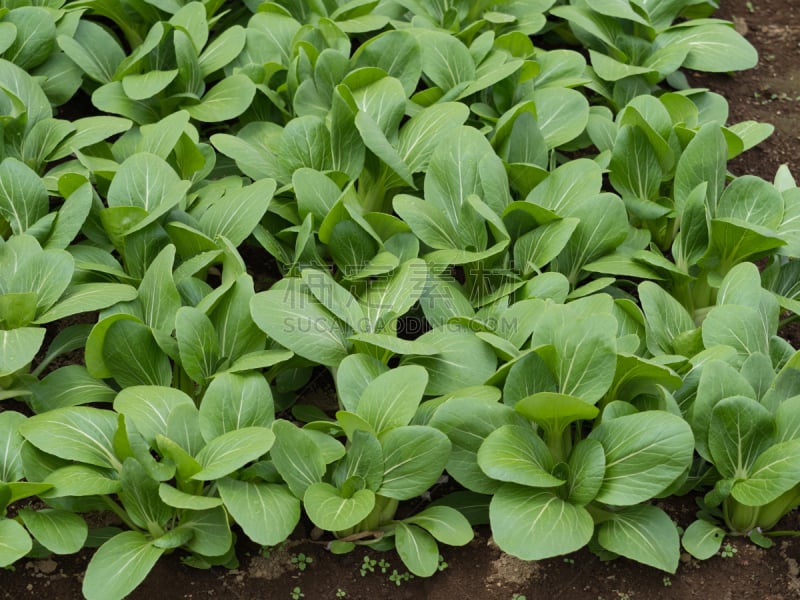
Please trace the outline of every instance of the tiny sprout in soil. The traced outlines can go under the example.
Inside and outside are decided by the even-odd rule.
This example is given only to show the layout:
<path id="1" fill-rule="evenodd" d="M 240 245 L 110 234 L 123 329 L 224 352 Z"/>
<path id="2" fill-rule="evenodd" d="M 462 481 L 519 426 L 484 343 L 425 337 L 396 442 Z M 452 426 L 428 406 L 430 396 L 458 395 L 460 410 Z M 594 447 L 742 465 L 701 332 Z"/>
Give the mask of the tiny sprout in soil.
<path id="1" fill-rule="evenodd" d="M 302 572 L 313 562 L 313 558 L 304 554 L 305 553 L 298 553 L 300 554 L 293 555 L 290 560 L 291 563 L 297 566 L 298 569 Z"/>

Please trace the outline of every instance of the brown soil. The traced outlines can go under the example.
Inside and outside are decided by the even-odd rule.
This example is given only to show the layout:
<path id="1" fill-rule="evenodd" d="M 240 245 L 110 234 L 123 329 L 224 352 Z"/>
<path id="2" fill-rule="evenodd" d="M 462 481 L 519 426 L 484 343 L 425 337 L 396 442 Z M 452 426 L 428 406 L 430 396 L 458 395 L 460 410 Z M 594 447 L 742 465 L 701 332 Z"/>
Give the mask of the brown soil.
<path id="1" fill-rule="evenodd" d="M 800 542 L 793 538 L 778 541 L 772 550 L 763 550 L 742 539 L 731 539 L 732 557 L 717 556 L 701 563 L 684 554 L 677 575 L 671 576 L 622 558 L 606 564 L 585 550 L 568 557 L 528 564 L 503 554 L 492 544 L 487 528 L 480 528 L 474 541 L 465 547 L 442 549 L 448 566 L 429 580 L 411 579 L 398 586 L 389 578 L 394 569 L 406 573 L 397 554 L 359 551 L 336 557 L 298 531 L 291 541 L 263 556 L 253 545 L 240 549 L 240 568 L 230 570 L 218 568 L 202 571 L 183 565 L 178 554 L 163 558 L 131 598 L 168 600 L 211 598 L 262 600 L 301 598 L 306 600 L 347 599 L 509 600 L 523 594 L 527 599 L 552 598 L 599 600 L 700 598 L 778 600 L 800 597 Z M 780 164 L 788 163 L 799 177 L 800 168 L 794 160 L 800 153 L 800 7 L 795 0 L 731 0 L 723 3 L 718 16 L 735 21 L 738 28 L 758 48 L 762 62 L 752 71 L 730 75 L 691 75 L 692 85 L 709 87 L 725 96 L 731 105 L 730 122 L 755 120 L 773 123 L 777 129 L 771 139 L 732 162 L 729 168 L 737 175 L 752 173 L 771 180 Z M 0 590 L 3 599 L 47 598 L 53 600 L 80 599 L 81 578 L 91 553 L 83 554 L 21 561 L 14 570 L 0 571 Z M 693 509 L 679 500 L 671 500 L 667 508 L 683 526 L 693 519 Z M 384 574 L 377 565 L 374 573 L 359 574 L 365 553 L 377 560 L 384 558 L 391 565 Z M 301 572 L 291 559 L 301 552 L 314 560 Z M 794 514 L 782 528 L 800 530 L 800 518 Z M 800 336 L 789 334 L 795 346 Z"/>

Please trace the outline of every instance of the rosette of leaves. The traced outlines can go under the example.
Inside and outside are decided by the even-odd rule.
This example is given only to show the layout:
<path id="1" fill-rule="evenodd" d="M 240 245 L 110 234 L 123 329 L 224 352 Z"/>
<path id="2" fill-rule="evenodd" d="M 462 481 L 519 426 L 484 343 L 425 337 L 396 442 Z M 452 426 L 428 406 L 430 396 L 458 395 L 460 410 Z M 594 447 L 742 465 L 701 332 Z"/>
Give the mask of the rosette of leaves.
<path id="1" fill-rule="evenodd" d="M 655 152 L 644 129 L 637 125 L 624 126 L 619 132 L 618 142 L 625 138 L 630 142 L 614 148 L 611 161 L 611 182 L 620 191 L 635 223 L 647 225 L 640 243 L 625 245 L 609 256 L 589 264 L 586 269 L 603 274 L 615 274 L 658 281 L 663 288 L 668 289 L 699 323 L 710 306 L 714 304 L 720 282 L 731 269 L 741 263 L 780 253 L 793 256 L 797 236 L 795 221 L 797 198 L 790 192 L 784 193 L 768 182 L 754 176 L 738 177 L 725 187 L 728 139 L 749 144 L 747 129 L 742 130 L 743 138 L 727 136 L 713 121 L 699 128 L 680 153 L 675 164 L 671 199 L 663 195 L 662 176 L 670 177 L 661 162 L 666 157 L 671 164 L 675 155 L 667 150 L 666 138 L 659 137 L 666 154 Z M 660 102 L 642 99 L 636 105 L 662 111 Z M 664 250 L 671 247 L 672 262 L 664 257 Z"/>
<path id="2" fill-rule="evenodd" d="M 0 54 L 2 58 L 14 64 L 27 73 L 36 78 L 43 91 L 52 105 L 57 106 L 64 104 L 78 91 L 82 80 L 82 73 L 57 46 L 56 40 L 59 35 L 73 36 L 81 21 L 81 13 L 63 8 L 65 0 L 53 0 L 46 2 L 13 2 L 10 7 L 3 7 L 0 16 Z"/>
<path id="3" fill-rule="evenodd" d="M 514 269 L 525 279 L 546 269 L 565 275 L 573 289 L 591 275 L 589 265 L 636 240 L 628 221 L 624 204 L 617 195 L 602 191 L 602 168 L 595 162 L 588 159 L 577 159 L 558 167 L 532 189 L 524 200 L 511 203 L 503 212 L 504 220 L 516 237 L 513 249 Z M 613 278 L 601 278 L 589 284 L 599 290 L 613 283 Z"/>
<path id="4" fill-rule="evenodd" d="M 170 244 L 152 261 L 138 287 L 136 298 L 102 313 L 98 322 L 92 329 L 86 342 L 86 367 L 89 375 L 95 379 L 112 380 L 120 387 L 139 385 L 174 386 L 198 401 L 220 373 L 240 373 L 267 368 L 292 358 L 287 350 L 266 348 L 266 335 L 250 319 L 249 306 L 254 293 L 252 278 L 244 272 L 237 253 L 224 259 L 223 283 L 214 290 L 202 279 L 206 268 L 218 258 L 219 252 L 203 253 L 172 270 L 177 250 Z"/>
<path id="5" fill-rule="evenodd" d="M 341 361 L 354 351 L 368 352 L 386 363 L 393 354 L 434 354 L 436 349 L 425 343 L 402 339 L 397 336 L 398 319 L 404 316 L 416 302 L 423 290 L 427 279 L 427 269 L 421 260 L 413 259 L 405 262 L 392 272 L 378 279 L 361 281 L 350 290 L 339 283 L 327 272 L 314 269 L 304 269 L 300 278 L 289 277 L 282 279 L 269 290 L 256 294 L 249 303 L 252 319 L 270 338 L 305 359 L 335 369 Z"/>
<path id="6" fill-rule="evenodd" d="M 149 26 L 145 38 L 132 45 L 132 52 L 127 56 L 116 38 L 102 27 L 92 22 L 82 22 L 73 36 L 60 36 L 57 41 L 67 55 L 93 83 L 92 103 L 101 111 L 124 116 L 139 124 L 154 123 L 180 109 L 186 110 L 193 119 L 206 123 L 225 121 L 239 116 L 248 108 L 255 94 L 255 85 L 247 76 L 240 74 L 224 76 L 212 85 L 208 80 L 234 59 L 244 47 L 245 33 L 241 26 L 234 25 L 212 39 L 205 4 L 200 2 L 190 2 L 181 7 L 166 21 L 158 20 Z"/>
<path id="7" fill-rule="evenodd" d="M 678 84 L 686 81 L 673 75 L 682 67 L 707 72 L 725 72 L 752 68 L 757 62 L 757 52 L 749 42 L 734 29 L 731 23 L 719 20 L 696 18 L 709 16 L 713 8 L 710 4 L 693 0 L 676 0 L 665 2 L 652 2 L 648 0 L 635 0 L 631 2 L 618 2 L 598 0 L 573 0 L 566 5 L 553 7 L 548 13 L 565 20 L 574 39 L 589 50 L 592 67 L 590 74 L 596 79 L 591 87 L 616 106 L 622 107 L 632 98 L 640 94 L 653 92 L 664 78 Z M 675 23 L 680 17 L 690 17 L 686 20 Z"/>
<path id="8" fill-rule="evenodd" d="M 437 569 L 439 552 L 437 542 L 459 546 L 468 543 L 474 535 L 467 519 L 455 509 L 447 506 L 432 506 L 400 521 L 394 517 L 400 501 L 412 499 L 426 492 L 440 477 L 449 456 L 450 442 L 442 432 L 430 426 L 410 424 L 428 385 L 427 371 L 419 365 L 408 365 L 390 369 L 368 355 L 355 354 L 342 361 L 337 377 L 342 409 L 336 413 L 336 420 L 315 421 L 300 429 L 288 422 L 278 421 L 274 426 L 277 436 L 271 455 L 274 466 L 296 496 L 302 499 L 305 512 L 317 527 L 336 536 L 330 547 L 337 552 L 347 552 L 361 544 L 383 549 L 396 548 L 405 565 L 417 576 L 431 576 Z M 329 435 L 346 436 L 345 445 Z"/>
<path id="9" fill-rule="evenodd" d="M 510 368 L 502 369 L 489 382 L 503 386 L 503 401 L 465 397 L 447 399 L 436 408 L 428 423 L 446 433 L 454 446 L 446 471 L 470 491 L 492 495 L 489 511 L 493 537 L 503 550 L 525 559 L 539 559 L 575 551 L 585 545 L 674 572 L 679 560 L 678 530 L 665 512 L 644 502 L 668 492 L 689 471 L 693 450 L 692 433 L 667 390 L 679 387 L 681 378 L 662 366 L 623 350 L 631 341 L 618 336 L 617 306 L 608 295 L 595 295 L 563 305 L 540 299 L 523 300 L 514 316 L 528 315 L 528 321 L 515 320 L 502 347 L 509 350 L 516 344 L 523 348 L 509 359 Z M 499 334 L 489 338 L 500 348 Z"/>
<path id="10" fill-rule="evenodd" d="M 529 2 L 517 1 L 500 3 L 457 1 L 444 5 L 426 0 L 410 2 L 385 2 L 381 8 L 384 12 L 391 10 L 395 18 L 423 23 L 427 29 L 442 29 L 457 35 L 466 41 L 470 41 L 477 35 L 487 30 L 500 34 L 518 33 L 529 36 L 539 32 L 546 24 L 545 11 L 555 4 L 554 0 L 538 0 Z"/>
<path id="11" fill-rule="evenodd" d="M 224 0 L 202 0 L 202 2 L 188 2 L 184 0 L 145 0 L 141 2 L 134 0 L 113 1 L 109 0 L 75 0 L 69 4 L 68 8 L 87 11 L 88 14 L 101 16 L 112 22 L 124 34 L 129 46 L 135 48 L 145 43 L 151 28 L 166 17 L 173 16 L 190 4 L 199 4 L 205 12 L 205 18 L 215 21 L 221 17 L 216 14 L 224 4 Z M 189 9 L 193 14 L 200 15 L 195 7 Z M 234 11 L 237 15 L 244 7 Z"/>
<path id="12" fill-rule="evenodd" d="M 128 385 L 114 397 L 114 411 L 82 406 L 60 408 L 30 418 L 18 429 L 32 447 L 23 463 L 29 481 L 42 476 L 50 489 L 39 495 L 49 504 L 75 511 L 103 508 L 114 512 L 126 528 L 105 533 L 107 539 L 90 560 L 82 590 L 87 598 L 123 598 L 142 581 L 161 555 L 181 548 L 191 554 L 188 563 L 201 567 L 236 564 L 229 518 L 233 517 L 253 540 L 270 546 L 281 542 L 291 532 L 300 516 L 299 503 L 282 483 L 274 483 L 256 463 L 272 448 L 274 410 L 270 388 L 261 373 L 221 373 L 211 382 L 198 406 L 191 397 L 176 389 L 157 385 Z"/>
<path id="13" fill-rule="evenodd" d="M 680 392 L 681 406 L 694 431 L 697 452 L 706 464 L 703 483 L 713 483 L 714 487 L 705 497 L 703 519 L 690 527 L 684 537 L 684 546 L 695 556 L 705 558 L 717 551 L 725 532 L 716 523 L 723 522 L 728 531 L 749 536 L 759 543 L 770 543 L 761 535 L 775 526 L 780 518 L 800 503 L 796 426 L 798 415 L 798 355 L 788 343 L 777 337 L 779 306 L 773 294 L 761 288 L 758 271 L 754 265 L 740 265 L 730 272 L 720 287 L 718 304 L 709 311 L 699 332 L 706 350 L 700 353 Z"/>
<path id="14" fill-rule="evenodd" d="M 786 164 L 782 165 L 775 176 L 774 185 L 783 198 L 785 217 L 781 232 L 783 238 L 787 243 L 779 248 L 777 254 L 762 271 L 762 283 L 766 289 L 773 291 L 776 295 L 782 308 L 795 314 L 788 319 L 794 320 L 800 311 L 800 306 L 796 301 L 800 297 L 800 293 L 797 288 L 799 264 L 797 260 L 800 250 L 799 239 L 794 227 L 795 217 L 800 206 L 800 191 Z"/>
<path id="15" fill-rule="evenodd" d="M 79 551 L 87 538 L 88 527 L 81 517 L 69 511 L 49 508 L 34 510 L 30 508 L 19 508 L 13 518 L 7 516 L 9 505 L 52 489 L 52 485 L 29 480 L 24 481 L 25 475 L 22 457 L 24 439 L 19 432 L 20 424 L 26 421 L 26 416 L 14 411 L 5 411 L 0 414 L 0 433 L 4 441 L 3 451 L 0 455 L 0 532 L 3 542 L 0 546 L 0 567 L 7 567 L 24 556 L 51 552 L 57 554 L 70 554 Z"/>
<path id="16" fill-rule="evenodd" d="M 101 141 L 114 134 L 126 130 L 130 125 L 129 121 L 112 117 L 97 116 L 68 121 L 54 118 L 50 101 L 40 85 L 30 74 L 7 60 L 0 58 L 0 114 L 4 125 L 2 135 L 2 157 L 17 159 L 39 174 L 48 162 L 63 159 L 71 153 Z M 0 221 L 0 229 L 6 229 L 7 225 Z"/>
<path id="17" fill-rule="evenodd" d="M 43 326 L 68 316 L 104 308 L 135 297 L 135 289 L 126 284 L 106 283 L 73 283 L 75 261 L 69 252 L 59 247 L 58 243 L 43 248 L 35 238 L 27 234 L 13 235 L 7 242 L 0 243 L 0 316 L 0 342 L 4 350 L 0 359 L 0 398 L 29 394 L 23 387 L 31 381 L 25 376 L 31 362 L 38 352 L 44 340 L 46 331 Z M 80 347 L 86 333 L 80 327 L 65 330 L 59 343 L 51 346 L 45 364 L 61 353 Z"/>

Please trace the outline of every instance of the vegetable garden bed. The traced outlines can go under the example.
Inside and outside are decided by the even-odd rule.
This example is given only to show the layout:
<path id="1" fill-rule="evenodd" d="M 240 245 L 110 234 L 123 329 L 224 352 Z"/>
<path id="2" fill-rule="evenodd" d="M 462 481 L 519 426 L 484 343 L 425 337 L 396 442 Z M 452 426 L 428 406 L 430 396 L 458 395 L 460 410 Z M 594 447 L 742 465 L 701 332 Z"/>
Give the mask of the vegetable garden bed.
<path id="1" fill-rule="evenodd" d="M 777 598 L 800 595 L 800 544 L 770 532 L 796 532 L 800 455 L 800 338 L 790 316 L 797 308 L 800 195 L 791 174 L 800 136 L 800 30 L 792 0 L 725 2 L 717 16 L 733 21 L 761 54 L 759 66 L 753 67 L 756 51 L 726 24 L 711 20 L 707 2 L 531 1 L 492 5 L 414 1 L 300 3 L 55 0 L 5 2 L 0 26 L 4 156 L 0 169 L 0 480 L 0 564 L 0 589 L 6 598 L 206 598 L 610 598 L 715 596 Z"/>

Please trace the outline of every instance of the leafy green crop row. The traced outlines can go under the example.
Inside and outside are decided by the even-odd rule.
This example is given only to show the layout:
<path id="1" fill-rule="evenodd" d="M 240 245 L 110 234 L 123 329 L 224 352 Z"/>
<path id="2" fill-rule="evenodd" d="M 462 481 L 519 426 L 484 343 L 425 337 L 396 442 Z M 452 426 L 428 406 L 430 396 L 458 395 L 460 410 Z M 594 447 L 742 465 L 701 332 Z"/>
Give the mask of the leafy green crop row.
<path id="1" fill-rule="evenodd" d="M 178 550 L 192 566 L 235 565 L 237 535 L 267 547 L 281 543 L 307 517 L 335 553 L 361 546 L 396 550 L 411 573 L 430 577 L 439 566 L 439 545 L 466 545 L 476 524 L 489 524 L 500 548 L 531 561 L 589 547 L 604 557 L 623 556 L 674 573 L 681 543 L 678 526 L 651 500 L 689 493 L 701 498 L 699 519 L 683 533 L 683 548 L 702 559 L 715 553 L 727 531 L 769 546 L 771 528 L 800 501 L 800 354 L 778 335 L 782 311 L 799 310 L 800 191 L 786 166 L 770 181 L 727 173 L 727 161 L 769 137 L 771 126 L 751 121 L 729 125 L 727 101 L 709 90 L 690 88 L 681 68 L 724 72 L 753 67 L 757 53 L 702 0 L 511 0 L 499 3 L 425 0 L 280 1 L 54 0 L 0 2 L 0 109 L 3 141 L 0 168 L 0 401 L 0 456 L 0 566 L 31 556 L 97 547 L 83 581 L 86 598 L 122 598 L 136 587 L 163 554 Z M 335 397 L 313 404 L 306 393 L 321 376 L 333 382 Z M 110 510 L 114 526 L 89 530 L 83 515 Z M 427 502 L 443 477 L 464 489 Z"/>

